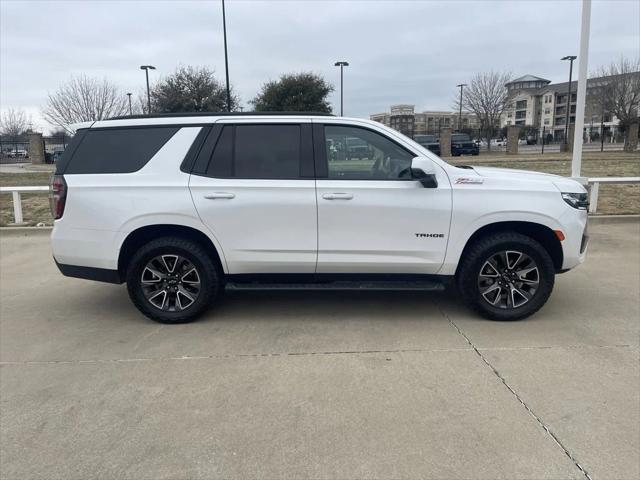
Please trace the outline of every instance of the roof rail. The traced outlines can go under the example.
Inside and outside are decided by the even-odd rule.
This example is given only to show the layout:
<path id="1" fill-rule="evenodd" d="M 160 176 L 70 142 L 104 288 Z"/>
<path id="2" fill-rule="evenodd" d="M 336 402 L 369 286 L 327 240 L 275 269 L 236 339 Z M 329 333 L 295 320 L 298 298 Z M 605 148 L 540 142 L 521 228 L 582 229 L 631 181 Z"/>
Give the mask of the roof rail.
<path id="1" fill-rule="evenodd" d="M 307 115 L 320 116 L 334 116 L 333 114 L 324 112 L 299 112 L 262 111 L 260 112 L 190 112 L 168 113 L 159 113 L 148 115 L 128 115 L 113 117 L 104 120 L 146 119 L 144 118 L 161 118 L 184 117 L 215 116 L 270 116 L 274 115 L 281 116 L 303 116 Z"/>

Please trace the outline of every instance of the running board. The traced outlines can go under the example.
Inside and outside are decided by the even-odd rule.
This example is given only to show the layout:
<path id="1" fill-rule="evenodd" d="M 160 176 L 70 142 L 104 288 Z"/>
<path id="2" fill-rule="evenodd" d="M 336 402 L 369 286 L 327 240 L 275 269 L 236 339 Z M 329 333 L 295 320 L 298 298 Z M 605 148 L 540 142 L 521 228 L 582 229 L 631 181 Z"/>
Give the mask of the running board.
<path id="1" fill-rule="evenodd" d="M 304 291 L 313 290 L 349 290 L 388 291 L 392 290 L 411 291 L 441 291 L 445 290 L 445 286 L 442 282 L 421 280 L 422 281 L 341 281 L 310 283 L 268 283 L 252 282 L 244 283 L 228 282 L 226 285 L 226 290 L 233 291 L 287 290 L 300 290 Z"/>

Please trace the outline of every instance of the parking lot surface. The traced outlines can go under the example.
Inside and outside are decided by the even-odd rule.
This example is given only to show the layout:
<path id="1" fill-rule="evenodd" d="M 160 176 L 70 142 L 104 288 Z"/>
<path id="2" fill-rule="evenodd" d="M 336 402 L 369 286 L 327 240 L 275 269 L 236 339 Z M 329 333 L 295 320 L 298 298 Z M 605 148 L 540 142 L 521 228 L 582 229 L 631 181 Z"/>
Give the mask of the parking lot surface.
<path id="1" fill-rule="evenodd" d="M 1 479 L 336 478 L 637 479 L 640 475 L 640 223 L 593 224 L 590 250 L 585 265 L 558 277 L 550 302 L 531 319 L 510 323 L 485 321 L 462 306 L 454 294 L 355 292 L 277 292 L 229 294 L 196 324 L 161 326 L 140 315 L 131 304 L 124 287 L 61 277 L 53 263 L 47 235 L 0 236 L 0 475 Z"/>

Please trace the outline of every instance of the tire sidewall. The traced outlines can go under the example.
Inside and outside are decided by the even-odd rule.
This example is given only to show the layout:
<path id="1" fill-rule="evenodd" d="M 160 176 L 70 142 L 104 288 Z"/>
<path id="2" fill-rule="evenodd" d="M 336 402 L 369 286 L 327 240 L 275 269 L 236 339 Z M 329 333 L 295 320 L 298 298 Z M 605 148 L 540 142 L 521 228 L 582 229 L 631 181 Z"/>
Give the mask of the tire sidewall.
<path id="1" fill-rule="evenodd" d="M 550 295 L 553 288 L 555 273 L 553 263 L 546 251 L 536 242 L 525 237 L 527 241 L 513 240 L 500 241 L 484 248 L 474 257 L 465 270 L 464 277 L 460 283 L 460 288 L 469 303 L 486 316 L 495 320 L 517 320 L 528 316 L 535 312 L 542 307 Z M 484 298 L 480 292 L 478 281 L 479 274 L 484 263 L 495 254 L 507 250 L 519 251 L 531 257 L 537 264 L 540 280 L 539 286 L 532 299 L 520 307 L 513 309 L 504 309 L 490 305 Z"/>
<path id="2" fill-rule="evenodd" d="M 213 297 L 217 294 L 219 283 L 213 263 L 207 256 L 203 256 L 200 247 L 194 244 L 194 248 L 188 248 L 189 243 L 168 239 L 164 242 L 157 240 L 140 249 L 132 258 L 127 273 L 127 287 L 134 304 L 147 316 L 154 320 L 166 323 L 184 323 L 192 320 L 208 307 Z M 178 312 L 171 312 L 163 311 L 152 305 L 146 298 L 143 293 L 140 281 L 143 270 L 150 260 L 160 255 L 179 255 L 190 261 L 196 269 L 200 278 L 201 286 L 198 297 L 194 303 L 186 309 Z"/>

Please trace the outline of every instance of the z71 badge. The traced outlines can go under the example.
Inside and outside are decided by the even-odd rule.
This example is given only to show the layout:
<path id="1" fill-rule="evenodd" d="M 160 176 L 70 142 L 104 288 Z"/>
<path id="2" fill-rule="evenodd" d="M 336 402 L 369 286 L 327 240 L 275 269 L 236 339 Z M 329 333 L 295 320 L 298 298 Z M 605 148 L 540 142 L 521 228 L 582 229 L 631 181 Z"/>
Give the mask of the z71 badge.
<path id="1" fill-rule="evenodd" d="M 484 180 L 483 178 L 479 177 L 458 177 L 455 182 L 455 184 L 483 184 Z"/>

